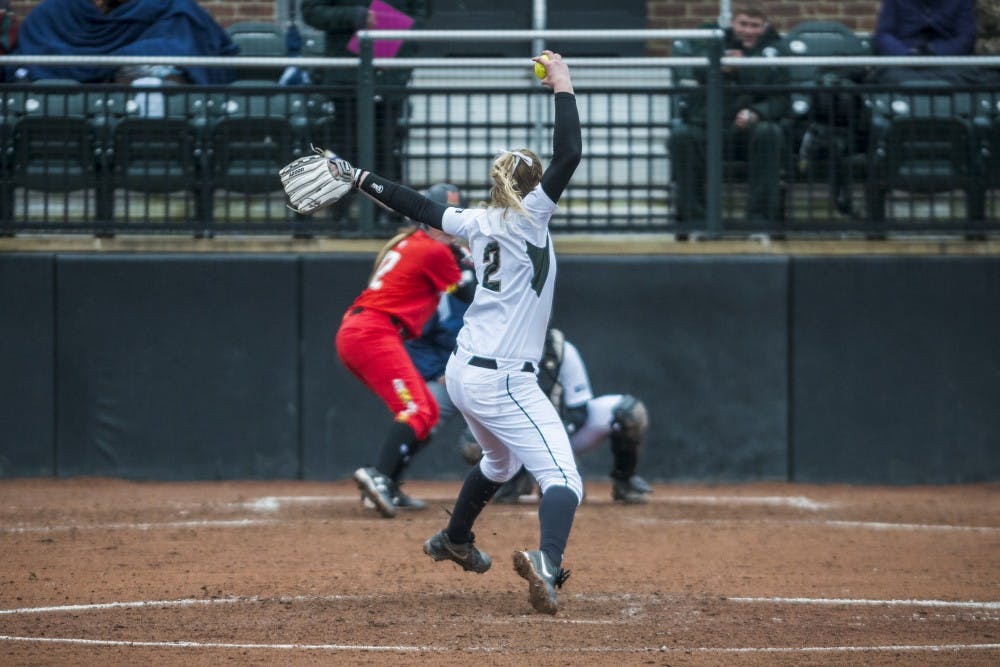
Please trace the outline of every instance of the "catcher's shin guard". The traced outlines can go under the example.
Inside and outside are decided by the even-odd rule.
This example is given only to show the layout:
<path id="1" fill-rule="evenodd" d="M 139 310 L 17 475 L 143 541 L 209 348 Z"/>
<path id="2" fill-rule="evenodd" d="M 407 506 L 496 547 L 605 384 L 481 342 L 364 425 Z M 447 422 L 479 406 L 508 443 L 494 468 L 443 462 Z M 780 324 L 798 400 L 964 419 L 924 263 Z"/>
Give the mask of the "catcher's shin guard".
<path id="1" fill-rule="evenodd" d="M 613 411 L 612 432 L 610 436 L 611 449 L 613 457 L 613 468 L 611 472 L 611 478 L 619 480 L 627 480 L 635 474 L 638 462 L 638 456 L 643 436 L 648 428 L 648 413 L 642 401 L 630 395 L 624 395 Z"/>

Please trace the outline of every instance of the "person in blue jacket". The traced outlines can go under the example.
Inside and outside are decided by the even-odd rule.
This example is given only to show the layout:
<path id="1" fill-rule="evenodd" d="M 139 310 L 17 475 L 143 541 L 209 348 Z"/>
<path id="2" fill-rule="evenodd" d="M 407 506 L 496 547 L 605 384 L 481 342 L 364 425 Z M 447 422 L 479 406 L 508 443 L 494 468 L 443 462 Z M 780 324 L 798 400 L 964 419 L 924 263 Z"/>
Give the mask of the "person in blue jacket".
<path id="1" fill-rule="evenodd" d="M 873 39 L 875 54 L 887 56 L 961 56 L 974 54 L 976 40 L 975 0 L 882 0 L 878 14 L 877 23 Z M 878 74 L 878 80 L 887 83 L 896 83 L 914 79 L 939 78 L 946 79 L 961 78 L 961 68 L 950 69 L 938 68 L 886 67 Z"/>
<path id="2" fill-rule="evenodd" d="M 209 13 L 192 0 L 44 0 L 22 20 L 16 53 L 25 55 L 192 56 L 236 56 L 240 49 Z M 30 80 L 60 78 L 99 83 L 120 80 L 119 68 L 70 64 L 64 65 L 29 65 L 17 68 L 17 78 Z M 227 84 L 234 79 L 233 71 L 229 68 L 185 67 L 173 73 L 179 80 L 197 84 Z"/>

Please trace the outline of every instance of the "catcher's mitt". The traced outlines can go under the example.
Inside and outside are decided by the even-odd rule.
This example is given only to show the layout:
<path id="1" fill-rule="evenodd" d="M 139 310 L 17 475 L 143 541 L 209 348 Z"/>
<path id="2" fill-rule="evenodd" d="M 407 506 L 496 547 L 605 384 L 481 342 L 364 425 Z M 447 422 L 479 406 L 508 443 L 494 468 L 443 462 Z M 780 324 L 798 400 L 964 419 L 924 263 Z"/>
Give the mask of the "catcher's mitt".
<path id="1" fill-rule="evenodd" d="M 329 152 L 314 148 L 315 154 L 299 158 L 282 168 L 279 173 L 282 186 L 289 200 L 289 208 L 301 214 L 308 215 L 336 203 L 353 189 L 357 171 L 346 161 Z"/>

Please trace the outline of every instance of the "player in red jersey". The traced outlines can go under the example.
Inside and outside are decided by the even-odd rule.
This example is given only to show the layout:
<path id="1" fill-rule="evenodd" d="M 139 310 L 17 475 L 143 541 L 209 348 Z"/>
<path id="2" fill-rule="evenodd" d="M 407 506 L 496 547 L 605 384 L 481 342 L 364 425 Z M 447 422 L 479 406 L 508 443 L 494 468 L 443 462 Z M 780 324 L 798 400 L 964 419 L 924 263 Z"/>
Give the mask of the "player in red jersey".
<path id="1" fill-rule="evenodd" d="M 425 445 L 438 417 L 438 406 L 403 345 L 403 339 L 416 337 L 435 310 L 442 293 L 454 293 L 465 301 L 471 301 L 475 286 L 471 271 L 464 277 L 459 261 L 461 250 L 449 243 L 451 237 L 438 230 L 413 227 L 390 240 L 380 252 L 367 286 L 346 311 L 336 337 L 336 349 L 343 364 L 386 404 L 395 418 L 382 445 L 376 465 L 359 468 L 352 476 L 363 494 L 385 518 L 395 517 L 397 507 L 417 509 L 424 503 L 405 496 L 399 489 L 400 476 L 412 457 Z"/>

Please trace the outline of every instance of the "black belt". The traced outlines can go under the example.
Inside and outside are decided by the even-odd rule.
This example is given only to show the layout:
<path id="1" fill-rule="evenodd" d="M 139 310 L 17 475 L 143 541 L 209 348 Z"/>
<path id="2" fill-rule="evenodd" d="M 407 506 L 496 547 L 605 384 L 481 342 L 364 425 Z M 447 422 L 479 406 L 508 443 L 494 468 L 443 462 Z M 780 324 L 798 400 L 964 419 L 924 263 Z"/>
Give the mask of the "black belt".
<path id="1" fill-rule="evenodd" d="M 469 365 L 487 369 L 496 370 L 498 369 L 498 364 L 495 359 L 472 356 L 468 362 Z M 530 362 L 525 362 L 520 370 L 523 372 L 534 372 L 534 365 Z"/>

